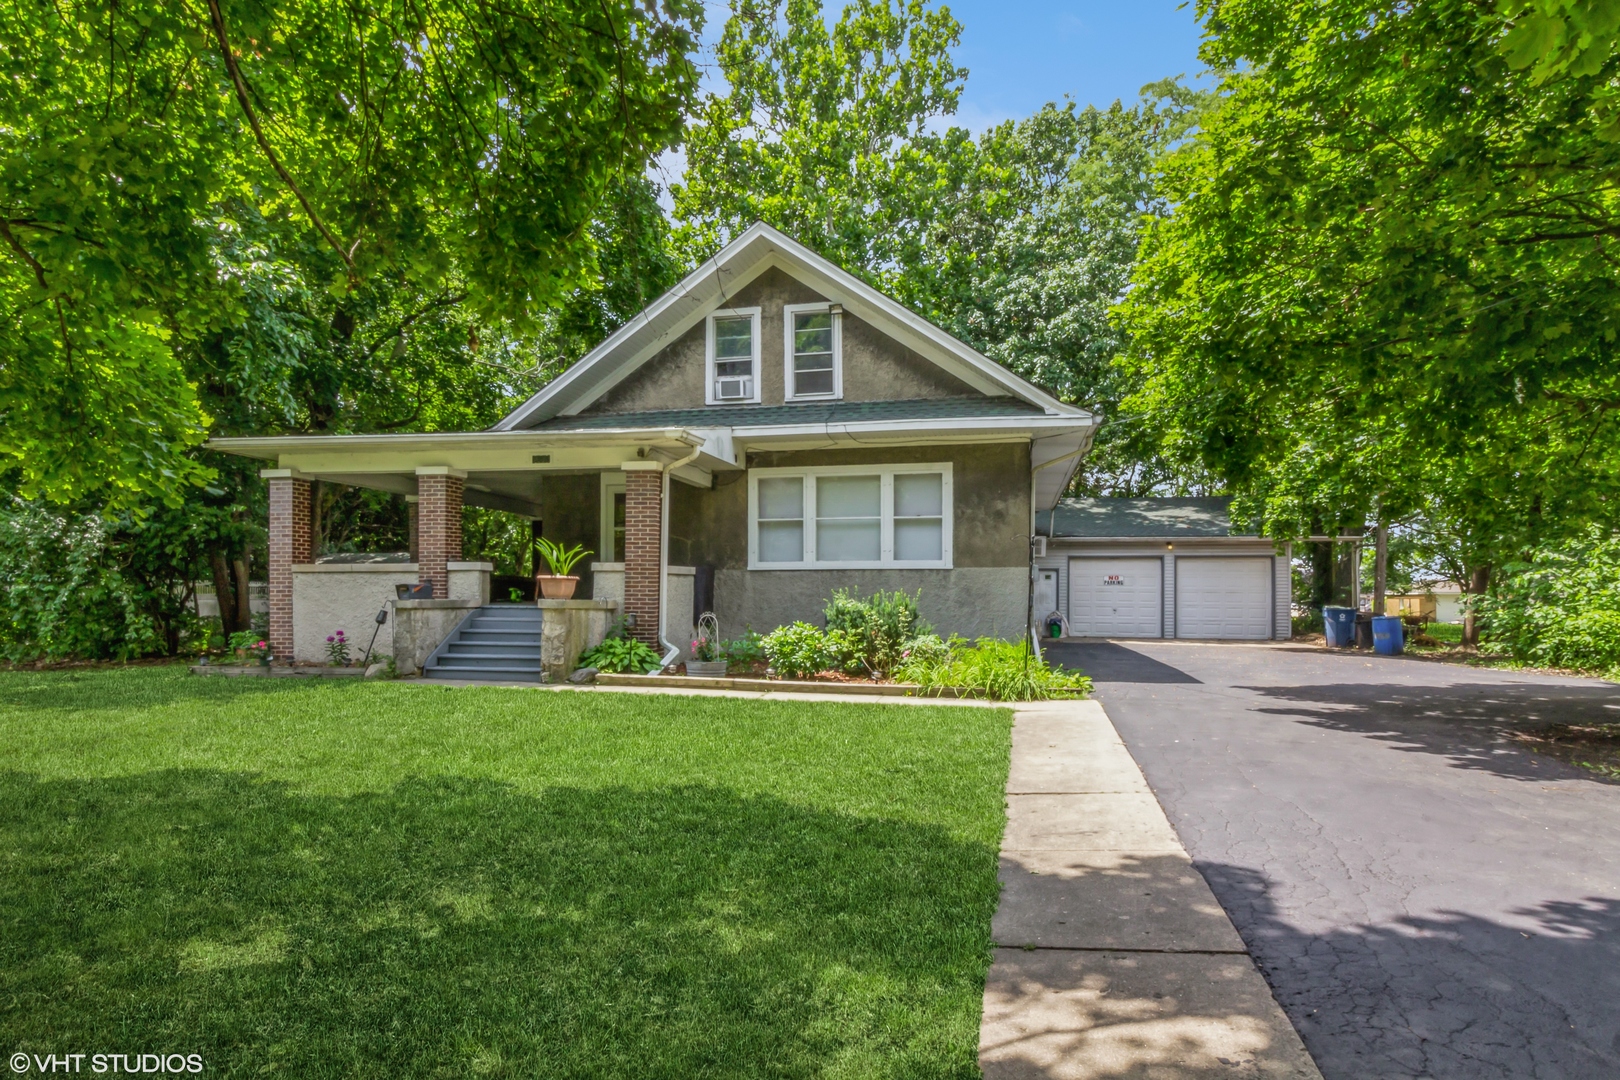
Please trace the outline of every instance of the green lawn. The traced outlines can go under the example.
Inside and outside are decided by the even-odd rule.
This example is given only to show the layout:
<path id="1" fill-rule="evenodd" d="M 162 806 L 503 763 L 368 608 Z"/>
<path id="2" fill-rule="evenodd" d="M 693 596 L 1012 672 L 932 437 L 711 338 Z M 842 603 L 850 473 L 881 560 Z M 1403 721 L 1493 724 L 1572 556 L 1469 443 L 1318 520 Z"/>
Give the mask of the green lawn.
<path id="1" fill-rule="evenodd" d="M 1009 748 L 1010 713 L 999 709 L 904 705 L 767 703 L 729 699 L 193 677 L 176 668 L 0 675 L 0 1050 L 45 1053 L 201 1053 L 211 1076 L 973 1077 Z"/>

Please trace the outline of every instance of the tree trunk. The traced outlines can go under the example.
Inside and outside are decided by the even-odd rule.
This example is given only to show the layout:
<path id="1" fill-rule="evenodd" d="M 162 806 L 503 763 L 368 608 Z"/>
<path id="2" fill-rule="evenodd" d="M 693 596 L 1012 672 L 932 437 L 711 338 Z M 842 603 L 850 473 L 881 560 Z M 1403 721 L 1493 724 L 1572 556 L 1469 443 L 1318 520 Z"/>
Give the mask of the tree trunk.
<path id="1" fill-rule="evenodd" d="M 317 558 L 323 547 L 323 535 L 322 504 L 325 484 L 318 480 L 310 481 L 310 531 L 312 550 L 312 558 Z"/>
<path id="2" fill-rule="evenodd" d="M 212 579 L 218 604 L 223 631 L 228 641 L 230 635 L 246 628 L 239 620 L 238 614 L 240 606 L 224 552 L 216 549 L 208 553 Z"/>
<path id="3" fill-rule="evenodd" d="M 1333 603 L 1335 593 L 1336 561 L 1334 557 L 1334 545 L 1330 542 L 1316 542 L 1311 544 L 1310 559 L 1312 568 L 1309 606 L 1318 610 Z"/>
<path id="4" fill-rule="evenodd" d="M 252 629 L 251 597 L 248 558 L 244 555 L 233 559 L 231 564 L 234 572 L 236 587 L 236 617 L 239 627 L 244 630 Z"/>
<path id="5" fill-rule="evenodd" d="M 1375 539 L 1375 556 L 1373 614 L 1379 616 L 1385 615 L 1387 585 L 1388 553 L 1388 527 L 1382 523 L 1376 528 Z"/>
<path id="6" fill-rule="evenodd" d="M 1491 569 L 1488 563 L 1473 568 L 1470 572 L 1466 590 L 1470 597 L 1464 620 L 1463 633 L 1463 644 L 1476 647 L 1479 643 L 1480 629 L 1478 614 L 1476 608 L 1477 599 L 1483 596 L 1488 589 Z"/>

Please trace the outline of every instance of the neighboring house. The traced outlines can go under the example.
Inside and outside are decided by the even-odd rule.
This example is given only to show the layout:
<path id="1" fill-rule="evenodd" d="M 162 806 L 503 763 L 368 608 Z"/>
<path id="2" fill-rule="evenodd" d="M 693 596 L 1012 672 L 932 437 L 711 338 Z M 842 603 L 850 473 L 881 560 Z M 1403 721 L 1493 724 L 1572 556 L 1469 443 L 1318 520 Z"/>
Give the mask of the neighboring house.
<path id="1" fill-rule="evenodd" d="M 341 625 L 354 637 L 401 583 L 420 579 L 463 605 L 487 602 L 489 565 L 459 561 L 462 503 L 515 512 L 539 521 L 545 536 L 595 551 L 580 594 L 618 601 L 640 637 L 666 653 L 686 645 L 695 609 L 713 608 L 726 637 L 820 616 L 824 601 L 836 588 L 921 590 L 921 611 L 941 632 L 1019 638 L 1026 630 L 1032 535 L 1057 504 L 1100 421 L 1089 412 L 1060 402 L 772 228 L 758 223 L 490 430 L 458 433 L 217 439 L 211 447 L 268 461 L 270 641 L 278 656 L 318 660 L 326 634 Z M 308 482 L 316 479 L 398 493 L 417 502 L 417 562 L 365 566 L 313 563 Z M 377 648 L 390 651 L 390 626 Z"/>
<path id="2" fill-rule="evenodd" d="M 1037 516 L 1037 531 L 1047 538 L 1044 556 L 1037 559 L 1036 623 L 1055 611 L 1066 617 L 1069 633 L 1078 637 L 1284 640 L 1291 636 L 1290 549 L 1257 534 L 1233 529 L 1227 498 L 1066 499 Z"/>
<path id="3" fill-rule="evenodd" d="M 1419 616 L 1430 622 L 1449 623 L 1462 623 L 1464 614 L 1463 595 L 1460 586 L 1453 582 L 1436 582 L 1426 586 L 1416 586 L 1407 593 L 1386 596 L 1386 615 Z"/>

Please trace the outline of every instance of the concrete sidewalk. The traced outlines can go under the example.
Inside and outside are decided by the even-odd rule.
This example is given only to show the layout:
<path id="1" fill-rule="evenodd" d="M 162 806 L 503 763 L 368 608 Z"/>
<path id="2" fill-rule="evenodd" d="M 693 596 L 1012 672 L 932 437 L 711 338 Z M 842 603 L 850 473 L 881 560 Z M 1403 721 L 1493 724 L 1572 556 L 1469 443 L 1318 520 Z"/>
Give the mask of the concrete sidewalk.
<path id="1" fill-rule="evenodd" d="M 979 1061 L 988 1080 L 1010 1079 L 1254 1077 L 1320 1080 L 1319 1073 L 1230 922 L 1182 847 L 1159 804 L 1098 702 L 1037 702 L 1017 708 L 1007 795 L 1008 822 L 1001 852 L 1002 899 L 993 925 L 994 961 L 986 984 Z"/>

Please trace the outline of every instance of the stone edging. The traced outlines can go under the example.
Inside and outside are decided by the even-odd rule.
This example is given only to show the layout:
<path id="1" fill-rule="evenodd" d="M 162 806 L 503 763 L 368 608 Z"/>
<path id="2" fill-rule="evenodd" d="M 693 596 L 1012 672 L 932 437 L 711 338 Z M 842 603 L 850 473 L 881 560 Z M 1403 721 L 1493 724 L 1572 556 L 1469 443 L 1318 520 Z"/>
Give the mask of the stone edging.
<path id="1" fill-rule="evenodd" d="M 319 677 L 363 677 L 366 669 L 358 667 L 311 666 L 301 667 L 253 664 L 249 665 L 191 665 L 188 670 L 194 675 L 210 675 L 226 677 L 300 677 L 304 678 Z"/>

